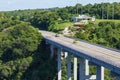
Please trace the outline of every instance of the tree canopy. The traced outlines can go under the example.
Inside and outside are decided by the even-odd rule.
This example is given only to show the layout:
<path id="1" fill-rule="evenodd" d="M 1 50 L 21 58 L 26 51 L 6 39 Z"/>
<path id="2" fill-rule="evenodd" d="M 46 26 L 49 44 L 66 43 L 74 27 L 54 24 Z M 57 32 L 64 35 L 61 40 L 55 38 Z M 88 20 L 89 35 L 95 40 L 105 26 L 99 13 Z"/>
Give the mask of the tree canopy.
<path id="1" fill-rule="evenodd" d="M 71 17 L 78 16 L 80 13 L 80 15 L 85 14 L 85 15 L 94 16 L 98 19 L 103 19 L 101 18 L 108 19 L 120 19 L 120 3 L 114 2 L 115 3 L 110 3 L 90 4 L 85 5 L 79 4 L 74 5 L 76 6 L 67 6 L 63 8 L 59 8 L 41 9 L 29 10 L 31 9 L 25 10 L 19 10 L 3 12 L 0 12 L 0 80 L 56 80 L 56 74 L 57 60 L 55 59 L 51 60 L 49 56 L 50 56 L 50 51 L 49 46 L 44 44 L 44 41 L 42 36 L 40 32 L 38 32 L 38 29 L 40 29 L 58 32 L 64 28 L 64 26 L 68 26 L 68 24 L 73 24 L 71 21 Z M 107 20 L 108 21 L 101 21 L 96 24 L 94 22 L 86 25 L 82 28 L 80 28 L 78 32 L 75 35 L 75 37 L 92 42 L 93 42 L 117 49 L 120 49 L 120 23 Z M 66 71 L 65 62 L 62 62 L 63 66 L 63 75 L 62 80 L 66 80 L 67 78 L 65 74 Z M 113 80 L 113 78 L 108 77 L 108 69 L 106 72 L 107 76 L 105 76 L 105 80 Z M 93 67 L 92 70 L 91 74 L 96 72 L 95 71 Z M 113 10 L 113 5 L 114 7 L 114 13 Z"/>

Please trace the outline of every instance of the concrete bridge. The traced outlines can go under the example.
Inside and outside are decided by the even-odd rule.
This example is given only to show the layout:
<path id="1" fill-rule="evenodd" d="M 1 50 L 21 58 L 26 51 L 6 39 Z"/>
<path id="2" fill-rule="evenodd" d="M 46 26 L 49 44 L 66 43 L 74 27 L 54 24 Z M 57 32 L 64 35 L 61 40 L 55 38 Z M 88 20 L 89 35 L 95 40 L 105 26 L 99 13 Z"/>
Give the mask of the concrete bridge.
<path id="1" fill-rule="evenodd" d="M 67 60 L 67 74 L 68 80 L 71 80 L 71 56 L 75 56 L 73 57 L 74 59 L 73 71 L 74 75 L 74 80 L 104 80 L 104 68 L 108 68 L 110 71 L 110 75 L 113 77 L 115 77 L 115 80 L 120 80 L 120 51 L 116 50 L 114 50 L 99 46 L 100 45 L 95 45 L 82 41 L 80 41 L 76 44 L 73 43 L 74 39 L 68 38 L 63 36 L 57 37 L 55 37 L 55 34 L 50 32 L 44 31 L 40 31 L 44 37 L 46 41 L 46 43 L 51 45 L 51 58 L 52 58 L 54 53 L 54 49 L 57 48 L 58 67 L 58 80 L 61 80 L 62 76 L 61 77 L 62 72 L 61 67 L 61 55 L 65 57 Z M 89 72 L 89 66 L 96 66 L 96 74 L 94 75 L 90 75 Z M 78 59 L 80 59 L 79 61 L 78 63 Z M 77 65 L 79 62 L 79 66 Z"/>

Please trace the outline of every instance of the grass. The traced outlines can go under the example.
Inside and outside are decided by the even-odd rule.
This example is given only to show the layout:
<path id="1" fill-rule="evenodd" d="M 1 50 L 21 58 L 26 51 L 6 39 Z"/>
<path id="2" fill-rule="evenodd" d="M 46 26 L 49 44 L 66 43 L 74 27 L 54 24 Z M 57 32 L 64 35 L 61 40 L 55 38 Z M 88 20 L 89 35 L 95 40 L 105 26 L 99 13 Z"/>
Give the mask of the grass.
<path id="1" fill-rule="evenodd" d="M 63 23 L 57 24 L 56 27 L 57 30 L 62 30 L 66 27 L 71 26 L 75 23 L 71 22 L 65 22 Z M 120 20 L 116 20 L 110 19 L 106 20 L 108 19 L 96 19 L 96 21 L 94 22 L 97 26 L 99 23 L 100 22 L 107 22 L 105 21 L 111 22 L 120 23 Z"/>
<path id="2" fill-rule="evenodd" d="M 49 30 L 54 32 L 58 32 L 64 30 L 66 27 L 73 26 L 74 25 L 74 22 L 62 22 L 62 23 L 57 23 L 56 21 L 55 25 L 52 25 L 49 28 Z M 108 21 L 109 22 L 110 21 L 110 22 L 120 23 L 120 20 L 112 20 L 112 19 L 111 20 L 109 19 L 109 20 L 106 19 L 96 19 L 96 21 L 91 23 L 94 23 L 95 25 L 93 25 L 97 27 L 97 26 L 100 22 L 105 22 Z M 91 22 L 91 21 L 90 21 Z"/>
<path id="3" fill-rule="evenodd" d="M 63 23 L 57 24 L 56 26 L 57 30 L 61 30 L 65 29 L 65 28 L 70 26 L 74 24 L 75 23 L 69 22 L 65 22 Z"/>
<path id="4" fill-rule="evenodd" d="M 95 24 L 99 25 L 98 24 L 99 22 L 103 22 L 108 21 L 118 23 L 120 23 L 120 20 L 114 20 L 110 19 L 112 20 L 108 19 L 109 20 L 105 19 L 96 19 Z"/>
<path id="5" fill-rule="evenodd" d="M 56 23 L 54 26 L 50 26 L 50 30 L 55 31 L 59 31 L 63 30 L 67 27 L 71 26 L 75 23 L 71 22 L 65 22 L 61 23 Z"/>
<path id="6" fill-rule="evenodd" d="M 2 37 L 6 37 L 8 35 L 3 32 L 0 32 L 0 39 Z"/>

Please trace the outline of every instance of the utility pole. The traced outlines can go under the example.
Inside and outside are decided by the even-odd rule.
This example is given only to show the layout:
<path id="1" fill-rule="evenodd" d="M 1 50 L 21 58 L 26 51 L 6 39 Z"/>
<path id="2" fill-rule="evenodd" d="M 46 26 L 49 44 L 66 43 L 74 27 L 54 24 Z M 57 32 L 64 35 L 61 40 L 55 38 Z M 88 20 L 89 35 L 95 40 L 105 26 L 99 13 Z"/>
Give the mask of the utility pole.
<path id="1" fill-rule="evenodd" d="M 76 4 L 77 10 L 76 12 L 78 16 L 78 0 L 77 1 L 77 6 Z"/>
<path id="2" fill-rule="evenodd" d="M 102 19 L 104 19 L 104 5 L 103 7 L 104 3 L 102 3 Z"/>
<path id="3" fill-rule="evenodd" d="M 109 0 L 108 0 L 107 9 L 107 21 L 109 17 Z"/>
<path id="4" fill-rule="evenodd" d="M 81 6 L 81 16 L 82 14 L 82 4 Z"/>
<path id="5" fill-rule="evenodd" d="M 114 19 L 114 1 L 113 4 L 113 14 L 112 19 Z"/>

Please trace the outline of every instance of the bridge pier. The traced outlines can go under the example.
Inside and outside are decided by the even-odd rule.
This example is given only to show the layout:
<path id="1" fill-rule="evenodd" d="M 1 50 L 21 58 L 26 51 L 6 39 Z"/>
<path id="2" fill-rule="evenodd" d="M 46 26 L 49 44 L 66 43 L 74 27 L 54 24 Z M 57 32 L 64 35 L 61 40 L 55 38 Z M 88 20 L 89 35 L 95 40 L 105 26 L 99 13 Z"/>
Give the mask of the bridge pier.
<path id="1" fill-rule="evenodd" d="M 50 45 L 51 55 L 50 56 L 52 60 L 54 53 L 54 46 L 52 45 Z"/>
<path id="2" fill-rule="evenodd" d="M 68 52 L 64 52 L 64 58 L 66 59 L 67 58 L 69 53 Z"/>
<path id="3" fill-rule="evenodd" d="M 85 62 L 84 58 L 80 58 L 79 69 L 79 80 L 84 80 L 84 74 L 85 76 L 84 71 L 84 60 Z"/>
<path id="4" fill-rule="evenodd" d="M 99 66 L 99 65 L 89 62 L 87 59 L 81 58 L 80 57 L 79 70 L 78 72 L 77 70 L 77 56 L 74 55 L 74 63 L 73 68 L 74 76 L 74 80 L 78 80 L 78 76 L 77 78 L 78 73 L 79 72 L 79 80 L 96 80 L 94 79 L 99 80 L 104 80 L 104 67 L 103 66 Z M 68 80 L 71 80 L 71 54 L 67 52 L 64 52 L 64 54 L 63 54 L 63 50 L 60 48 L 58 48 L 57 51 L 58 65 L 58 80 L 62 80 L 62 78 L 61 74 L 62 76 L 61 63 L 62 65 L 61 61 L 61 57 L 62 53 L 64 56 L 65 59 L 66 57 L 67 61 L 67 72 Z M 89 65 L 96 66 L 97 66 L 96 75 L 89 75 Z M 54 49 L 53 45 L 52 47 L 51 45 L 51 59 L 53 57 Z M 120 80 L 120 76 L 118 76 L 117 75 L 116 80 Z"/>
<path id="5" fill-rule="evenodd" d="M 78 57 L 74 56 L 74 72 L 73 70 L 74 74 L 74 80 L 77 80 L 77 58 Z"/>
<path id="6" fill-rule="evenodd" d="M 97 71 L 96 76 L 96 80 L 104 80 L 104 67 L 102 66 L 97 65 Z"/>
<path id="7" fill-rule="evenodd" d="M 86 58 L 85 60 L 85 76 L 88 76 L 89 74 L 89 63 L 88 65 L 89 62 Z"/>
<path id="8" fill-rule="evenodd" d="M 60 49 L 62 48 L 58 49 L 57 53 L 58 61 L 58 80 L 61 80 L 62 79 L 61 74 L 62 74 L 61 65 L 61 57 L 62 49 Z"/>
<path id="9" fill-rule="evenodd" d="M 79 80 L 95 80 L 96 79 L 96 75 L 89 75 L 89 61 L 87 59 L 81 58 L 80 57 L 79 70 Z"/>
<path id="10" fill-rule="evenodd" d="M 93 65 L 97 66 L 97 71 L 96 76 L 94 75 L 89 75 L 89 61 L 83 58 L 80 58 L 79 69 L 79 80 L 94 80 L 92 79 L 100 80 L 104 80 L 104 68 L 105 67 L 101 66 L 95 64 Z M 62 49 L 60 49 L 62 48 L 58 49 L 57 56 L 58 54 L 58 80 L 62 80 L 61 73 L 62 75 L 61 64 L 61 59 Z M 67 52 L 64 53 L 68 56 L 66 56 L 67 58 L 67 72 L 68 80 L 71 80 L 71 54 Z M 73 68 L 74 76 L 74 80 L 78 80 L 77 77 L 77 58 L 78 57 L 74 56 L 74 63 Z M 116 80 L 119 80 L 120 78 L 118 77 L 117 76 Z"/>
<path id="11" fill-rule="evenodd" d="M 67 72 L 68 80 L 71 80 L 71 55 L 72 54 L 68 53 L 67 60 Z"/>

